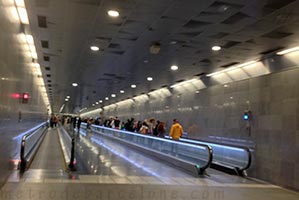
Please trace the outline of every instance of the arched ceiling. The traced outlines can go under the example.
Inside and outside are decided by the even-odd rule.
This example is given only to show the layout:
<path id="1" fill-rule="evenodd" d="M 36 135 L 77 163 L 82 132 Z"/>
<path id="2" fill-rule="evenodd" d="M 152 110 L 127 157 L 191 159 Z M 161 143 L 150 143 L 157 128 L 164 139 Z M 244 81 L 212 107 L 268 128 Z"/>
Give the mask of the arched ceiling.
<path id="1" fill-rule="evenodd" d="M 30 24 L 43 74 L 53 111 L 58 112 L 62 104 L 65 104 L 64 112 L 72 112 L 90 106 L 101 99 L 105 103 L 96 106 L 107 105 L 127 98 L 172 84 L 176 82 L 207 74 L 234 64 L 241 63 L 266 56 L 279 49 L 295 46 L 299 41 L 299 17 L 298 12 L 299 0 L 134 0 L 33 0 L 26 3 Z M 150 53 L 150 47 L 155 43 L 160 43 L 160 51 L 156 54 Z M 112 9 L 119 11 L 120 16 L 116 18 L 108 16 L 107 11 Z M 214 44 L 222 47 L 221 51 L 214 52 L 210 49 Z M 91 45 L 99 46 L 99 51 L 95 52 L 90 50 Z M 176 71 L 170 70 L 171 65 L 176 65 L 180 68 Z M 71 86 L 74 82 L 79 84 L 78 88 Z M 71 99 L 65 103 L 65 97 L 69 95 Z M 153 81 L 147 81 L 148 76 L 153 77 Z M 131 84 L 136 84 L 136 89 L 131 88 Z M 111 98 L 111 94 L 116 94 L 116 98 Z M 120 90 L 126 92 L 121 95 Z M 105 101 L 105 97 L 111 100 Z"/>

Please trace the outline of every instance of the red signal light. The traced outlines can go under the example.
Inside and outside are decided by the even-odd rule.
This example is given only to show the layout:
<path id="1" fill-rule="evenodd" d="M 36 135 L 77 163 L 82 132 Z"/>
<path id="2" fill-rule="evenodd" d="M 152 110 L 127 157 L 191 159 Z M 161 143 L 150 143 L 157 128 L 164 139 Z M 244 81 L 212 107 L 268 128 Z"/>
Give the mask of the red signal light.
<path id="1" fill-rule="evenodd" d="M 29 96 L 29 94 L 27 93 L 23 93 L 22 99 L 22 103 L 24 103 L 24 104 L 28 102 Z"/>
<path id="2" fill-rule="evenodd" d="M 23 96 L 24 99 L 28 99 L 29 98 L 29 94 L 28 93 L 24 93 Z"/>

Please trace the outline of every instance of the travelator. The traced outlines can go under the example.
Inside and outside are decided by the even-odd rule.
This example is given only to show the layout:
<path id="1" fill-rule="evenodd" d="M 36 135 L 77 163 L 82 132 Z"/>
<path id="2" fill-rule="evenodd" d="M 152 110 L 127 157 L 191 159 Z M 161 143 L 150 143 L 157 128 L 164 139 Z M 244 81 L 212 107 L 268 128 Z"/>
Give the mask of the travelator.
<path id="1" fill-rule="evenodd" d="M 246 170 L 251 166 L 251 152 L 249 148 L 245 147 L 215 143 L 185 138 L 181 138 L 180 140 L 173 140 L 167 137 L 163 138 L 132 132 L 109 128 L 95 125 L 91 125 L 90 130 L 94 133 L 104 136 L 144 152 L 148 155 L 150 155 L 184 169 L 194 174 L 204 175 L 207 168 L 211 167 L 228 173 L 242 176 L 246 176 Z M 19 167 L 23 171 L 28 168 L 34 157 L 45 135 L 47 128 L 47 123 L 45 122 L 29 130 L 23 134 L 22 138 L 20 156 L 20 163 Z M 73 163 L 75 163 L 74 152 L 75 143 L 73 138 L 64 131 L 59 131 L 59 136 L 61 145 L 64 150 L 66 162 L 70 161 L 69 167 L 70 169 L 74 168 Z M 81 123 L 81 131 L 87 131 L 87 123 Z"/>
<path id="2" fill-rule="evenodd" d="M 23 133 L 22 136 L 20 152 L 20 162 L 19 167 L 21 171 L 23 171 L 27 169 L 30 165 L 33 160 L 33 159 L 39 148 L 39 147 L 43 140 L 46 134 L 48 126 L 47 122 L 43 122 L 37 126 Z"/>
<path id="3" fill-rule="evenodd" d="M 91 125 L 88 129 L 86 123 L 81 123 L 81 131 L 91 130 L 92 132 L 112 139 L 144 152 L 148 155 L 150 155 L 184 169 L 194 174 L 202 175 L 205 174 L 205 170 L 210 167 L 231 174 L 242 176 L 246 176 L 246 170 L 251 166 L 251 152 L 249 148 L 235 145 L 229 145 L 185 138 L 181 138 L 180 140 L 173 140 L 168 137 L 163 138 L 132 132 L 109 128 L 103 126 Z"/>

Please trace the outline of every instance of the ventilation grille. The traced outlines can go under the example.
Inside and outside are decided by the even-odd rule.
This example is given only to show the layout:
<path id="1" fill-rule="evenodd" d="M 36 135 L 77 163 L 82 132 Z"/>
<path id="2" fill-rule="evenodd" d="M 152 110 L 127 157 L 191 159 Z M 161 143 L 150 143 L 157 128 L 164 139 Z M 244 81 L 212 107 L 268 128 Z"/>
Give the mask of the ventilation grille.
<path id="1" fill-rule="evenodd" d="M 50 57 L 48 56 L 44 56 L 44 61 L 50 62 L 48 61 L 50 61 Z"/>
<path id="2" fill-rule="evenodd" d="M 222 47 L 225 48 L 230 48 L 237 45 L 241 43 L 242 42 L 233 41 L 229 41 Z"/>
<path id="3" fill-rule="evenodd" d="M 212 23 L 200 21 L 191 20 L 183 26 L 186 28 L 201 28 Z"/>
<path id="4" fill-rule="evenodd" d="M 268 2 L 264 7 L 267 9 L 272 9 L 274 10 L 279 9 L 286 6 L 287 5 L 295 1 L 296 0 L 270 0 L 272 1 L 268 1 Z"/>
<path id="5" fill-rule="evenodd" d="M 212 61 L 206 58 L 199 61 L 201 62 L 199 63 L 210 64 L 211 62 Z"/>
<path id="6" fill-rule="evenodd" d="M 109 51 L 109 53 L 120 55 L 122 55 L 126 52 L 124 51 Z"/>
<path id="7" fill-rule="evenodd" d="M 246 18 L 249 18 L 246 14 L 239 12 L 235 14 L 228 18 L 221 23 L 226 24 L 232 25 Z"/>
<path id="8" fill-rule="evenodd" d="M 42 48 L 49 48 L 49 42 L 45 40 L 41 40 L 41 44 Z"/>
<path id="9" fill-rule="evenodd" d="M 38 16 L 38 26 L 41 28 L 47 28 L 47 20 L 45 16 Z"/>
<path id="10" fill-rule="evenodd" d="M 121 48 L 120 44 L 112 43 L 110 43 L 108 47 L 109 48 L 116 49 L 120 49 Z"/>
<path id="11" fill-rule="evenodd" d="M 82 4 L 89 5 L 99 5 L 101 2 L 101 0 L 73 0 L 74 3 Z"/>
<path id="12" fill-rule="evenodd" d="M 294 33 L 285 32 L 281 31 L 277 29 L 261 36 L 264 37 L 274 39 L 279 39 L 287 37 L 293 34 Z"/>
<path id="13" fill-rule="evenodd" d="M 227 33 L 220 32 L 216 34 L 211 36 L 210 37 L 214 39 L 221 39 L 226 36 L 230 34 Z"/>
<path id="14" fill-rule="evenodd" d="M 239 64 L 239 62 L 233 62 L 220 66 L 221 68 L 225 68 L 229 67 L 233 65 Z"/>
<path id="15" fill-rule="evenodd" d="M 180 33 L 180 34 L 190 37 L 195 37 L 202 33 L 201 31 L 199 32 L 184 32 Z"/>

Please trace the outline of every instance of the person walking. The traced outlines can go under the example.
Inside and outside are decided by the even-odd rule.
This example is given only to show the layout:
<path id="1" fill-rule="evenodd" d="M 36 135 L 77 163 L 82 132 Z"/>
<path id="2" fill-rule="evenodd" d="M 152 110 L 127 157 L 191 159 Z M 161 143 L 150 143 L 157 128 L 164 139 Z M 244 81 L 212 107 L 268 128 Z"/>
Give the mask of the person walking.
<path id="1" fill-rule="evenodd" d="M 171 129 L 169 134 L 170 138 L 171 136 L 173 140 L 179 140 L 180 136 L 181 137 L 183 133 L 183 129 L 181 125 L 179 123 L 177 119 L 174 119 L 173 122 L 173 126 L 172 124 Z"/>

